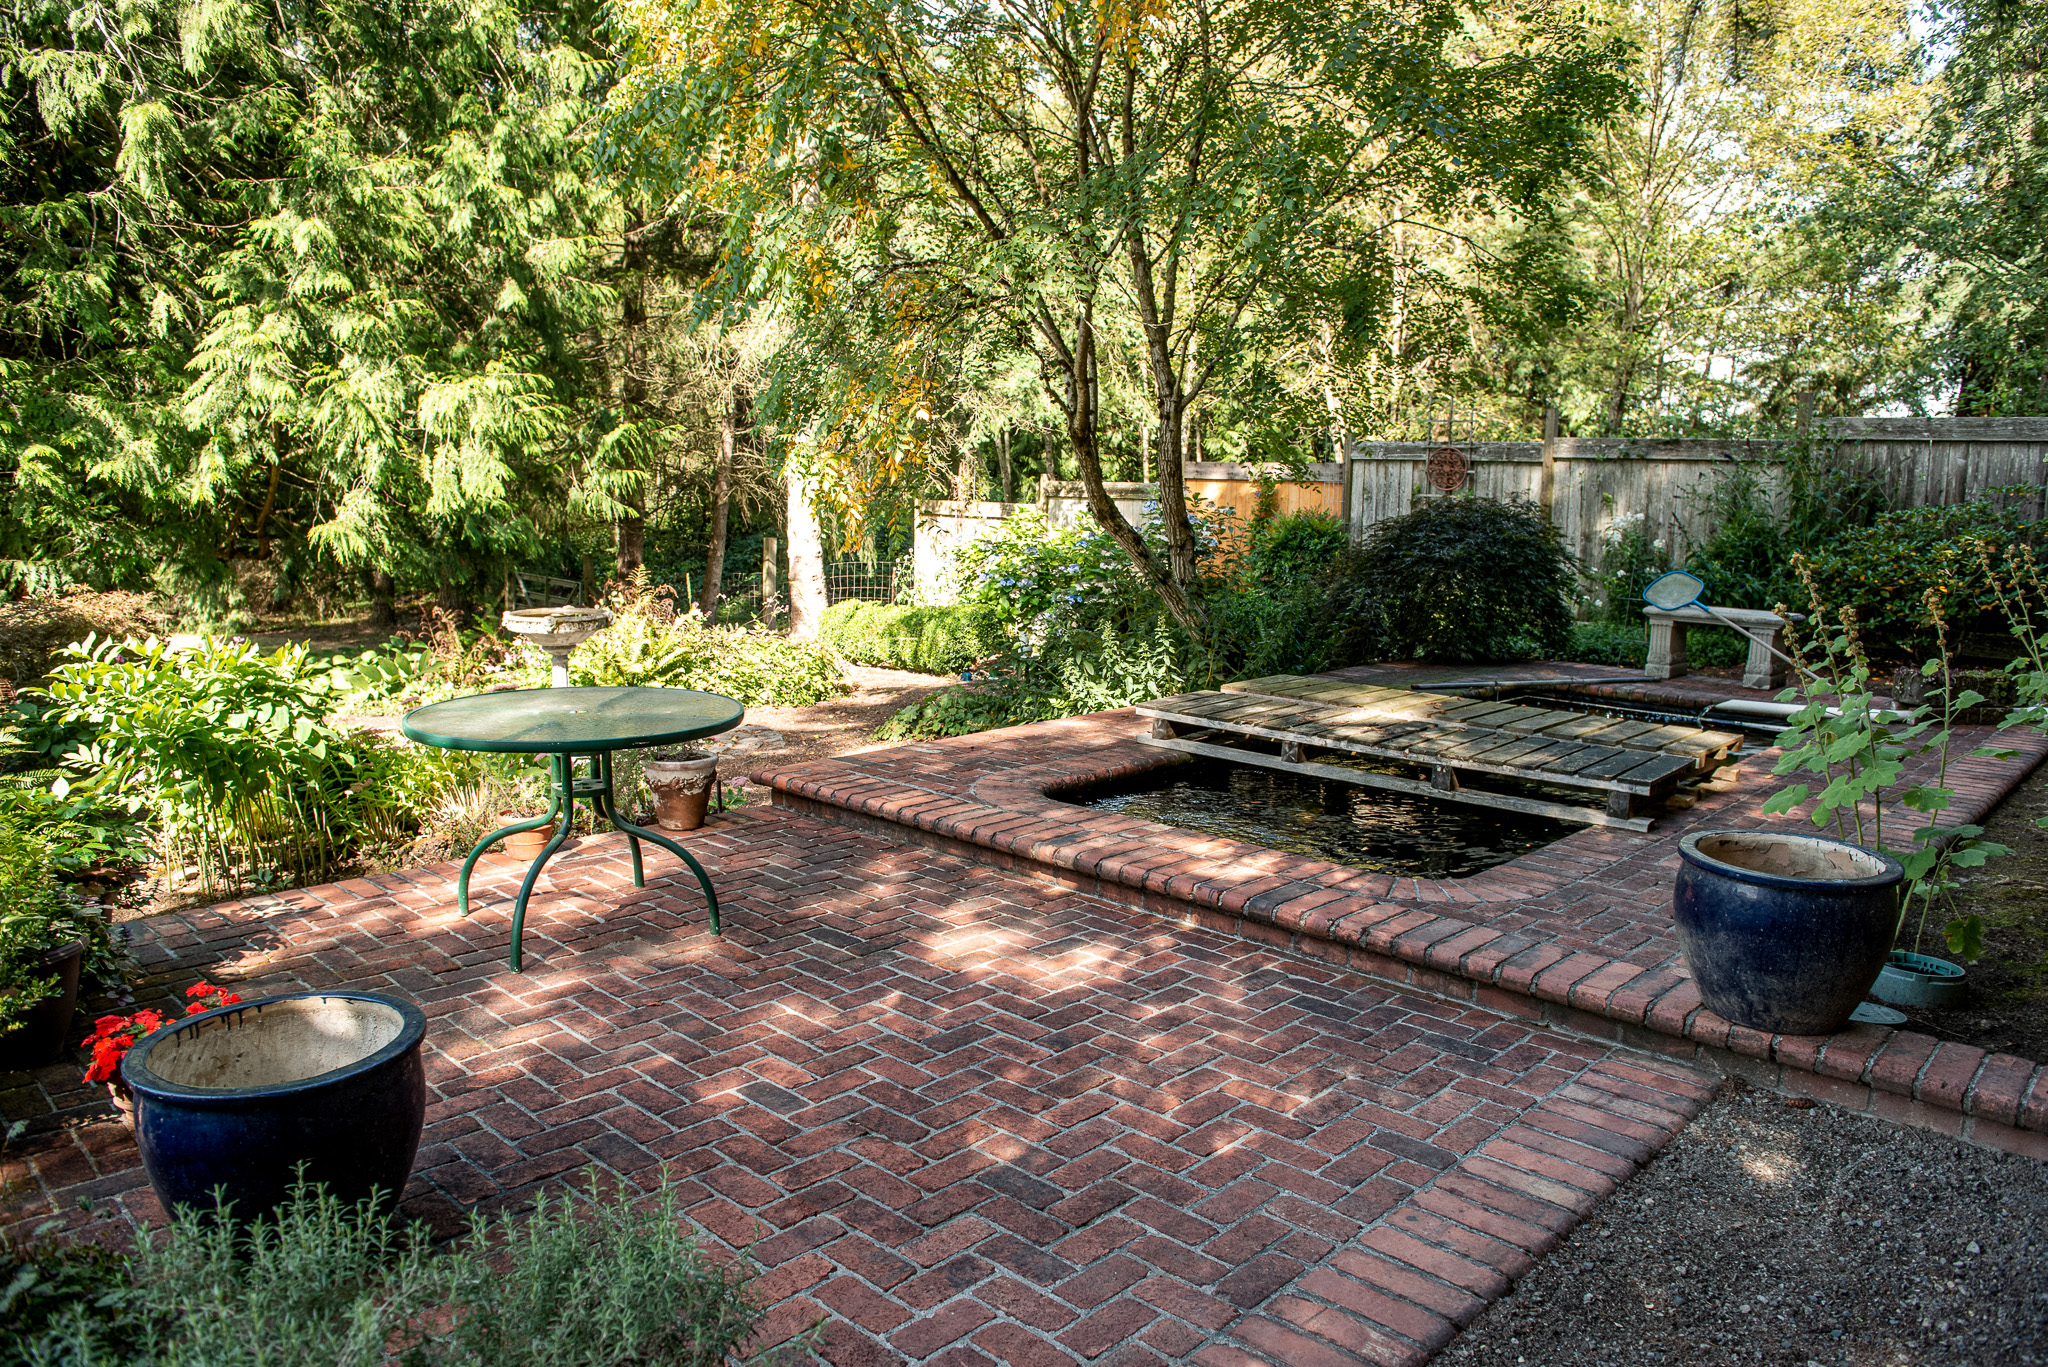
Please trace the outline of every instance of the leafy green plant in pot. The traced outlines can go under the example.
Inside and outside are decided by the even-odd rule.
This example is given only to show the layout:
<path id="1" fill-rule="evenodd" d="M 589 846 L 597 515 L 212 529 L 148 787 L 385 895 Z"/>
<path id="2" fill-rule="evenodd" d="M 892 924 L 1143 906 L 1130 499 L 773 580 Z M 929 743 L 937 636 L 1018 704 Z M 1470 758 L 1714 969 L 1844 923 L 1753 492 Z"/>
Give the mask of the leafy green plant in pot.
<path id="1" fill-rule="evenodd" d="M 1987 859 L 2010 852 L 2007 847 L 1984 840 L 1982 828 L 1973 825 L 1935 826 L 1930 818 L 1929 836 L 1908 863 L 1917 876 L 1910 896 L 1919 900 L 1918 916 L 1907 915 L 1914 927 L 1912 947 L 1895 949 L 1873 991 L 1880 1000 L 1902 1006 L 1938 1008 L 1961 1002 L 1967 992 L 1967 973 L 1961 964 L 1923 952 L 1938 902 L 1954 913 L 1955 870 L 1981 866 Z M 1981 538 L 1964 548 L 1973 553 L 1982 576 L 1961 593 L 1967 610 L 1979 607 L 1986 592 L 2004 619 L 2019 652 L 2000 681 L 2013 701 L 2000 729 L 2021 726 L 2048 732 L 2048 643 L 2040 623 L 2048 608 L 2048 594 L 2032 547 L 2015 541 L 2000 548 Z M 1954 671 L 1949 657 L 1945 587 L 1926 590 L 1923 599 L 1941 654 L 1917 670 L 1920 695 L 1938 701 L 1944 734 L 1959 720 L 1976 720 L 1987 700 L 1973 688 L 1956 686 L 1982 671 Z M 1984 951 L 1984 921 L 1979 914 L 1954 914 L 1940 924 L 1941 942 L 1951 956 L 1973 963 Z M 1944 747 L 1943 766 L 1931 791 L 1927 810 L 1935 814 L 1949 806 Z M 1976 753 L 2009 758 L 2012 752 L 1984 748 Z M 2035 823 L 2048 830 L 2048 817 Z"/>
<path id="2" fill-rule="evenodd" d="M 98 907 L 60 887 L 54 879 L 50 849 L 37 836 L 0 824 L 0 1072 L 33 1068 L 52 1061 L 68 1037 L 82 978 L 110 977 L 118 960 L 105 917 Z"/>
<path id="3" fill-rule="evenodd" d="M 1780 700 L 1804 700 L 1782 738 L 1776 776 L 1808 775 L 1777 793 L 1763 807 L 1768 815 L 1808 807 L 1815 826 L 1835 828 L 1831 837 L 1767 830 L 1699 832 L 1680 840 L 1681 869 L 1674 891 L 1674 916 L 1684 954 L 1706 1006 L 1736 1024 L 1773 1034 L 1821 1035 L 1844 1027 L 1887 964 L 1902 925 L 1902 890 L 1909 901 L 1943 866 L 1996 853 L 1972 827 L 1942 827 L 1934 819 L 1953 797 L 1944 786 L 1950 728 L 1934 733 L 1931 707 L 1903 713 L 1879 705 L 1851 609 L 1832 619 L 1815 591 L 1807 642 L 1790 635 L 1800 679 Z M 1929 815 L 1906 851 L 1884 846 L 1885 805 L 1910 758 L 1930 753 L 1941 756 L 1936 783 L 1906 786 L 1898 795 L 1910 809 Z M 1668 607 L 1653 584 L 1649 601 Z"/>
<path id="4" fill-rule="evenodd" d="M 1955 869 L 1975 867 L 2010 850 L 1985 838 L 1982 826 L 1944 823 L 1943 815 L 1955 802 L 1948 770 L 1958 718 L 1984 701 L 1980 693 L 1955 687 L 1943 590 L 1937 585 L 1922 594 L 1924 621 L 1936 645 L 1936 656 L 1921 667 L 1923 701 L 1907 709 L 1876 709 L 1870 694 L 1873 667 L 1863 650 L 1853 609 L 1840 610 L 1841 635 L 1820 641 L 1824 675 L 1806 678 L 1806 707 L 1791 720 L 1811 728 L 1804 736 L 1787 733 L 1787 751 L 1776 772 L 1808 772 L 1829 780 L 1812 799 L 1815 824 L 1834 823 L 1847 834 L 1897 860 L 1904 876 L 1902 902 L 1887 955 L 1870 989 L 1880 1002 L 1934 1008 L 1961 1000 L 1967 981 L 1962 965 L 1923 952 L 1932 908 L 1955 887 Z M 1932 755 L 1936 761 L 1933 780 L 1900 788 L 1899 802 L 1924 818 L 1901 848 L 1885 847 L 1884 800 L 1909 758 Z M 1982 951 L 1982 918 L 1955 917 L 1940 929 L 1949 953 L 1972 960 Z M 1766 812 L 1788 811 L 1807 802 L 1813 784 L 1794 784 L 1766 804 Z M 1795 556 L 1794 567 L 1806 583 L 1820 624 L 1822 594 L 1804 561 Z M 1980 747 L 1977 755 L 2009 759 L 2012 752 Z M 1899 943 L 1909 922 L 1915 928 L 1910 950 Z M 1894 1012 L 1883 1023 L 1902 1023 Z M 1831 698 L 1823 682 L 1837 689 Z"/>
<path id="5" fill-rule="evenodd" d="M 1939 757 L 1934 783 L 1909 789 L 1905 801 L 1927 816 L 1927 824 L 1914 832 L 1914 848 L 1900 856 L 1908 874 L 1906 905 L 1902 908 L 1900 937 L 1909 921 L 1913 927 L 1912 948 L 1895 945 L 1872 990 L 1872 996 L 1894 1006 L 1936 1009 L 1960 1003 L 1967 993 L 1967 970 L 1959 963 L 1923 951 L 1936 903 L 1952 901 L 1957 869 L 1981 866 L 1989 858 L 2011 853 L 2008 847 L 1983 839 L 1983 828 L 1973 824 L 1941 825 L 1938 817 L 1952 805 L 1954 792 L 1948 786 L 1949 747 L 1955 726 L 1984 704 L 1984 696 L 1972 689 L 1958 687 L 1958 673 L 1952 668 L 1941 590 L 1929 588 L 1924 595 L 1926 611 L 1936 633 L 1939 655 L 1919 668 L 1921 703 L 1908 715 L 1940 726 L 1927 747 Z M 1951 955 L 1972 962 L 1982 954 L 1984 924 L 1981 915 L 1956 915 L 1940 927 L 1942 942 Z M 1985 747 L 1975 754 L 2011 759 L 2012 752 Z"/>

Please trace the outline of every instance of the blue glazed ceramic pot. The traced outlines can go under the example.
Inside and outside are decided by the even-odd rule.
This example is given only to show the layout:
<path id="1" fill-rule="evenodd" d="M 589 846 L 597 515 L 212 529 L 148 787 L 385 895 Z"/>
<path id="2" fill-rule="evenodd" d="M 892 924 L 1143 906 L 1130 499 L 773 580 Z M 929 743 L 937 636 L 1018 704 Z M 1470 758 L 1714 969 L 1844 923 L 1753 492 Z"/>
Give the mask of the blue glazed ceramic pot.
<path id="1" fill-rule="evenodd" d="M 285 1201 L 302 1164 L 305 1178 L 351 1204 L 378 1192 L 391 1203 L 405 1186 L 420 1138 L 426 1101 L 421 1052 L 425 1015 L 410 1002 L 374 994 L 340 991 L 289 994 L 216 1009 L 177 1021 L 141 1040 L 124 1058 L 120 1074 L 136 1102 L 135 1129 L 145 1169 L 163 1204 L 212 1211 L 219 1195 L 237 1220 L 251 1220 Z"/>
<path id="2" fill-rule="evenodd" d="M 1672 905 L 1682 950 L 1707 1007 L 1734 1023 L 1770 1034 L 1823 1035 L 1842 1029 L 1879 974 L 1897 935 L 1902 867 L 1890 857 L 1833 839 L 1764 831 L 1722 831 L 1691 834 L 1680 841 L 1681 864 Z"/>

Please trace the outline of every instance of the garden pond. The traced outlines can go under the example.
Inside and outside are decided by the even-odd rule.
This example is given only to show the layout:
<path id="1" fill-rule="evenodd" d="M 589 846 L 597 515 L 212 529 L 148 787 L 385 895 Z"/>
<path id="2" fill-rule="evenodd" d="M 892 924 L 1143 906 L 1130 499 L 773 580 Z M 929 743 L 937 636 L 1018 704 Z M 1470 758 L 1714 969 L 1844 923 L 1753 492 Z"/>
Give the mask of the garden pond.
<path id="1" fill-rule="evenodd" d="M 1061 800 L 1378 873 L 1433 878 L 1466 878 L 1547 845 L 1581 827 L 1573 823 L 1221 761 L 1193 759 L 1122 780 L 1053 794 Z"/>

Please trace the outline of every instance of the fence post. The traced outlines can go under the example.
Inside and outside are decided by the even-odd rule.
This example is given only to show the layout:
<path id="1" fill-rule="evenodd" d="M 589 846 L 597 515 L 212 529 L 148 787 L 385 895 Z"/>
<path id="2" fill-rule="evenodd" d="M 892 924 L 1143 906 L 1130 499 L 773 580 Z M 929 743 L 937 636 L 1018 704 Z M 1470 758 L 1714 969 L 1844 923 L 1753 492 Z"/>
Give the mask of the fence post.
<path id="1" fill-rule="evenodd" d="M 775 604 L 778 594 L 777 569 L 777 539 L 771 536 L 763 539 L 763 562 L 761 576 L 761 620 L 772 628 L 774 621 Z"/>
<path id="2" fill-rule="evenodd" d="M 1336 462 L 1339 475 L 1339 505 L 1338 516 L 1348 535 L 1356 537 L 1352 527 L 1353 511 L 1352 478 L 1353 443 L 1349 431 L 1339 426 L 1335 431 Z"/>
<path id="3" fill-rule="evenodd" d="M 1543 419 L 1542 462 L 1539 489 L 1539 502 L 1547 519 L 1555 522 L 1553 509 L 1555 490 L 1555 445 L 1559 437 L 1560 415 L 1555 403 L 1547 403 Z"/>

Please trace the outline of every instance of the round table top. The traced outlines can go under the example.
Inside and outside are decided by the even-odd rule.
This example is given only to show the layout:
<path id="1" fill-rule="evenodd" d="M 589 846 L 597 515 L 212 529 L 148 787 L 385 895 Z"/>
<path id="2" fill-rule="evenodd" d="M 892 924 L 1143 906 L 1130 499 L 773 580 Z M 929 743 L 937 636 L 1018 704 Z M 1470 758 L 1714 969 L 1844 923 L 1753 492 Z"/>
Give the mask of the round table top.
<path id="1" fill-rule="evenodd" d="M 655 687 L 593 686 L 511 690 L 457 698 L 422 706 L 404 715 L 401 732 L 414 741 L 457 750 L 512 753 L 552 753 L 628 749 L 696 739 L 734 729 L 744 717 L 744 706 L 729 697 L 700 691 Z"/>

